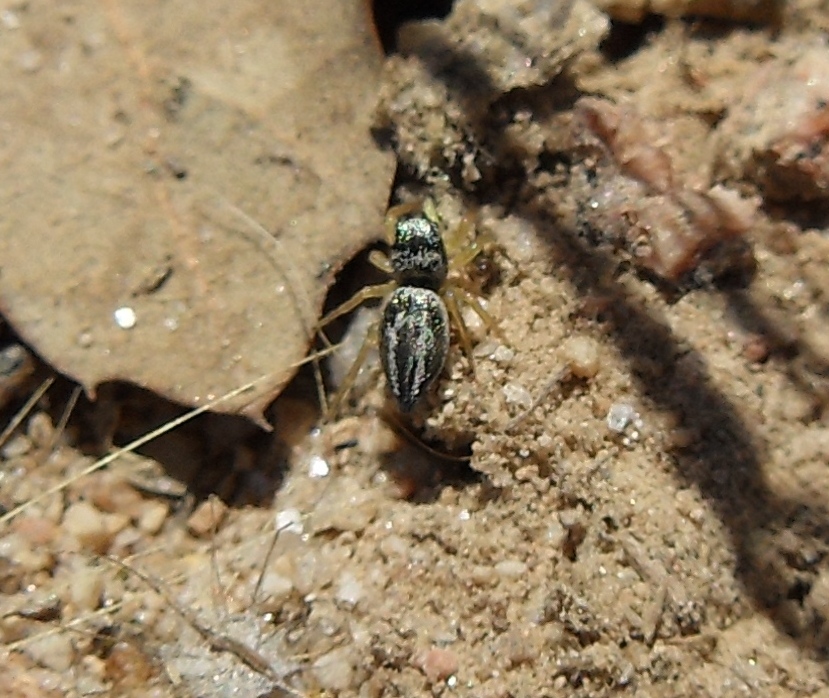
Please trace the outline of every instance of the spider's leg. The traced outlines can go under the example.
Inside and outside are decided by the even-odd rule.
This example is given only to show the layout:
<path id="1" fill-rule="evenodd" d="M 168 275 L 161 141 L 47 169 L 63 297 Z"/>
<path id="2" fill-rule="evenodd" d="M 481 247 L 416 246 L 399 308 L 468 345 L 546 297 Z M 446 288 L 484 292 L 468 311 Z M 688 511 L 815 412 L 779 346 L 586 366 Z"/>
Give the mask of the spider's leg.
<path id="1" fill-rule="evenodd" d="M 374 267 L 391 276 L 393 272 L 388 256 L 383 252 L 379 250 L 373 250 L 369 255 L 369 261 Z"/>
<path id="2" fill-rule="evenodd" d="M 506 346 L 510 346 L 509 342 L 502 332 L 497 322 L 493 317 L 481 304 L 475 295 L 458 280 L 455 283 L 455 290 L 465 303 L 471 307 L 484 323 L 488 329 L 492 331 Z"/>
<path id="3" fill-rule="evenodd" d="M 422 201 L 421 208 L 423 213 L 427 218 L 436 223 L 440 223 L 441 219 L 440 215 L 438 212 L 436 202 L 430 197 L 428 197 Z"/>
<path id="4" fill-rule="evenodd" d="M 467 357 L 472 373 L 475 374 L 475 366 L 472 351 L 472 344 L 468 328 L 462 316 L 455 291 L 462 291 L 462 289 L 448 288 L 444 291 L 443 298 L 451 320 L 458 330 L 459 337 L 463 352 Z"/>
<path id="5" fill-rule="evenodd" d="M 326 408 L 325 417 L 331 416 L 335 416 L 344 400 L 347 396 L 355 382 L 362 366 L 365 362 L 370 351 L 378 346 L 378 334 L 379 322 L 375 322 L 369 329 L 364 339 L 361 347 L 347 374 L 343 379 L 336 393 Z"/>
<path id="6" fill-rule="evenodd" d="M 474 259 L 474 255 L 468 258 L 471 253 L 467 251 L 470 247 L 476 250 L 476 255 L 478 247 L 474 242 L 470 242 L 470 234 L 474 227 L 472 222 L 468 216 L 464 216 L 455 227 L 444 232 L 443 237 L 448 256 L 452 259 L 462 257 L 468 257 L 466 263 Z M 459 268 L 465 265 L 459 260 L 455 264 Z"/>
<path id="7" fill-rule="evenodd" d="M 395 230 L 398 219 L 406 215 L 422 210 L 424 204 L 422 200 L 416 200 L 410 202 L 397 205 L 388 209 L 385 219 L 385 229 L 387 241 L 390 245 L 394 242 L 395 236 Z"/>
<path id="8" fill-rule="evenodd" d="M 392 280 L 386 283 L 364 287 L 356 293 L 348 300 L 332 311 L 327 314 L 318 321 L 315 329 L 319 330 L 327 325 L 335 319 L 350 312 L 366 301 L 371 299 L 384 297 L 390 293 L 397 286 L 396 282 Z"/>
<path id="9" fill-rule="evenodd" d="M 472 233 L 476 229 L 470 217 L 464 217 L 455 228 L 444 234 L 444 241 L 449 259 L 451 271 L 461 272 L 494 241 L 491 234 L 476 232 L 473 237 Z"/>

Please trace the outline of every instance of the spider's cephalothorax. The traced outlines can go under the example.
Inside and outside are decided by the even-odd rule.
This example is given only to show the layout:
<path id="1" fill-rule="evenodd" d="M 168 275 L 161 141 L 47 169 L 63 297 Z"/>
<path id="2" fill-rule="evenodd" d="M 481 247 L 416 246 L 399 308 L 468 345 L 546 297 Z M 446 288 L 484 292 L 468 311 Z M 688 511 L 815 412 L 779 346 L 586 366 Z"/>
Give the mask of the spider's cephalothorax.
<path id="1" fill-rule="evenodd" d="M 393 241 L 391 247 L 389 260 L 395 280 L 402 286 L 411 286 L 430 289 L 437 292 L 443 284 L 448 274 L 448 260 L 445 248 L 437 222 L 422 214 L 408 214 L 400 217 L 395 224 Z"/>

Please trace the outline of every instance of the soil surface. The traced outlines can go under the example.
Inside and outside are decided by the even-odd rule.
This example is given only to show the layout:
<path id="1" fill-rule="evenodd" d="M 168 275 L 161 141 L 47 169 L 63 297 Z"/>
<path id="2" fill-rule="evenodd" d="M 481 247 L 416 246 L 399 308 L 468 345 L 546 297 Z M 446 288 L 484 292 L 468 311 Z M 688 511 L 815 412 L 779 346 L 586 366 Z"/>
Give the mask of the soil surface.
<path id="1" fill-rule="evenodd" d="M 320 416 L 312 370 L 301 373 L 267 412 L 271 434 L 241 417 L 205 414 L 172 426 L 184 409 L 128 384 L 109 384 L 92 404 L 35 360 L 3 329 L 4 414 L 23 418 L 2 440 L 0 547 L 0 682 L 7 696 L 464 696 L 486 698 L 554 696 L 829 696 L 829 243 L 828 12 L 818 3 L 693 2 L 570 4 L 458 1 L 448 18 L 403 26 L 379 92 L 374 134 L 401 162 L 393 203 L 432 196 L 448 231 L 472 221 L 482 252 L 461 276 L 496 323 L 491 328 L 468 306 L 462 311 L 475 347 L 468 358 L 455 341 L 437 388 L 410 418 L 396 414 L 372 356 L 336 415 Z M 322 364 L 333 384 L 344 374 L 378 311 L 369 307 L 344 328 L 344 355 Z M 374 278 L 372 266 L 360 260 L 346 267 L 328 300 L 331 307 Z M 171 430 L 137 449 L 118 448 L 167 423 Z"/>

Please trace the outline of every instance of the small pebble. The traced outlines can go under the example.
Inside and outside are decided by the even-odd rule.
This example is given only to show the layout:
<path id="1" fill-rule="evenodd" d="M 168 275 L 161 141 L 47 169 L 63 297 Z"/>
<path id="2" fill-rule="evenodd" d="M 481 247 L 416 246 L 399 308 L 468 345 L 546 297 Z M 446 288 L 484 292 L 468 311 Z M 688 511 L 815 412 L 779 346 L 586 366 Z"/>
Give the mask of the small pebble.
<path id="1" fill-rule="evenodd" d="M 397 452 L 402 448 L 403 438 L 381 418 L 377 417 L 369 420 L 364 424 L 359 441 L 361 450 L 371 456 L 381 456 Z"/>
<path id="2" fill-rule="evenodd" d="M 190 516 L 187 521 L 187 528 L 190 533 L 196 537 L 204 537 L 212 534 L 218 530 L 225 518 L 228 512 L 228 506 L 218 498 L 214 497 L 201 503 L 197 508 Z"/>
<path id="3" fill-rule="evenodd" d="M 755 334 L 751 334 L 745 339 L 742 350 L 743 355 L 750 363 L 763 363 L 768 360 L 771 352 L 770 342 L 763 335 Z"/>
<path id="4" fill-rule="evenodd" d="M 61 612 L 63 605 L 62 599 L 54 593 L 43 590 L 36 590 L 26 596 L 23 605 L 16 608 L 14 613 L 24 618 L 42 621 L 53 621 L 60 617 Z"/>
<path id="5" fill-rule="evenodd" d="M 129 524 L 128 517 L 117 514 L 106 515 L 86 501 L 81 501 L 71 505 L 65 512 L 62 524 L 64 530 L 70 535 L 76 538 L 84 548 L 100 553 L 107 552 L 115 535 Z"/>
<path id="6" fill-rule="evenodd" d="M 92 677 L 99 680 L 104 678 L 106 666 L 104 660 L 94 655 L 85 655 L 81 660 L 81 664 L 85 671 Z"/>
<path id="7" fill-rule="evenodd" d="M 104 588 L 104 577 L 100 569 L 92 567 L 83 567 L 73 574 L 69 591 L 72 602 L 80 611 L 93 611 L 99 607 L 103 596 Z"/>
<path id="8" fill-rule="evenodd" d="M 363 584 L 350 572 L 345 572 L 340 576 L 336 591 L 336 596 L 337 600 L 348 606 L 352 607 L 356 606 L 365 595 L 365 589 Z"/>
<path id="9" fill-rule="evenodd" d="M 474 584 L 482 587 L 494 585 L 497 581 L 497 577 L 493 568 L 487 565 L 474 565 L 469 571 L 469 579 Z"/>
<path id="10" fill-rule="evenodd" d="M 51 544 L 55 540 L 59 533 L 59 528 L 55 523 L 48 519 L 40 516 L 33 516 L 29 515 L 20 517 L 13 522 L 14 530 L 18 533 L 30 544 L 34 546 L 46 546 Z"/>
<path id="11" fill-rule="evenodd" d="M 379 494 L 365 489 L 360 482 L 353 478 L 342 477 L 337 488 L 329 488 L 317 504 L 311 518 L 311 528 L 316 532 L 328 530 L 359 532 L 365 529 L 376 516 L 379 505 Z"/>
<path id="12" fill-rule="evenodd" d="M 826 331 L 824 318 L 820 316 L 814 317 L 805 325 L 802 338 L 803 342 L 816 357 L 816 360 L 825 363 L 829 362 L 829 338 Z"/>
<path id="13" fill-rule="evenodd" d="M 505 659 L 508 666 L 513 667 L 526 663 L 530 664 L 539 658 L 542 648 L 539 638 L 526 629 L 512 628 L 500 636 L 497 641 L 498 655 Z"/>
<path id="14" fill-rule="evenodd" d="M 598 373 L 600 366 L 598 344 L 593 338 L 581 336 L 567 338 L 562 345 L 562 350 L 565 360 L 574 376 L 587 379 L 592 378 Z"/>
<path id="15" fill-rule="evenodd" d="M 572 508 L 570 509 L 562 509 L 558 514 L 559 522 L 564 529 L 571 529 L 580 524 L 582 517 L 580 510 Z"/>
<path id="16" fill-rule="evenodd" d="M 160 531 L 169 513 L 169 507 L 167 503 L 159 501 L 149 501 L 144 504 L 138 519 L 138 527 L 141 531 L 150 535 L 155 535 Z"/>
<path id="17" fill-rule="evenodd" d="M 563 547 L 567 537 L 567 532 L 564 526 L 559 522 L 554 520 L 550 522 L 547 528 L 546 535 L 546 542 L 554 549 L 559 549 Z"/>
<path id="18" fill-rule="evenodd" d="M 496 572 L 502 577 L 508 579 L 517 579 L 525 575 L 528 569 L 526 564 L 522 561 L 518 560 L 505 560 L 498 562 L 495 566 Z"/>
<path id="19" fill-rule="evenodd" d="M 343 647 L 334 650 L 318 658 L 313 664 L 313 672 L 322 689 L 333 691 L 343 691 L 350 688 L 354 679 L 354 668 L 349 648 Z"/>
<path id="20" fill-rule="evenodd" d="M 3 459 L 8 460 L 20 457 L 30 452 L 32 448 L 32 444 L 29 438 L 21 433 L 10 438 L 3 447 L 1 452 Z"/>
<path id="21" fill-rule="evenodd" d="M 509 364 L 514 359 L 515 353 L 513 349 L 504 345 L 500 345 L 491 353 L 491 357 L 495 362 L 500 363 Z"/>
<path id="22" fill-rule="evenodd" d="M 508 404 L 516 404 L 520 407 L 527 409 L 531 407 L 533 402 L 531 394 L 526 388 L 519 384 L 511 381 L 503 386 L 502 391 L 505 399 Z"/>
<path id="23" fill-rule="evenodd" d="M 105 473 L 100 477 L 92 479 L 86 491 L 88 500 L 96 507 L 103 512 L 124 514 L 132 518 L 138 518 L 145 503 L 144 499 L 126 479 L 118 474 Z"/>
<path id="24" fill-rule="evenodd" d="M 293 591 L 294 587 L 290 579 L 274 571 L 270 570 L 263 575 L 261 586 L 261 591 L 264 597 L 272 604 L 279 604 L 288 599 Z"/>
<path id="25" fill-rule="evenodd" d="M 387 560 L 397 560 L 406 559 L 410 550 L 410 545 L 406 539 L 394 534 L 381 539 L 379 545 L 379 553 Z"/>
<path id="26" fill-rule="evenodd" d="M 67 672 L 72 665 L 74 651 L 70 637 L 68 633 L 58 633 L 54 634 L 46 634 L 27 643 L 24 650 L 37 664 L 57 672 Z"/>
<path id="27" fill-rule="evenodd" d="M 295 508 L 288 508 L 277 512 L 275 519 L 276 530 L 280 533 L 292 533 L 296 535 L 302 535 L 304 531 L 303 521 L 301 512 Z"/>
<path id="28" fill-rule="evenodd" d="M 16 344 L 12 344 L 0 349 L 0 377 L 7 379 L 11 379 L 23 372 L 27 372 L 27 368 L 31 365 L 31 359 L 29 353 L 22 345 Z"/>
<path id="29" fill-rule="evenodd" d="M 816 579 L 813 584 L 808 597 L 807 597 L 809 605 L 813 608 L 820 609 L 825 609 L 829 608 L 829 571 L 824 570 Z"/>
<path id="30" fill-rule="evenodd" d="M 320 478 L 327 477 L 330 472 L 330 467 L 327 461 L 319 455 L 314 455 L 310 457 L 308 465 L 308 473 L 311 478 Z"/>
<path id="31" fill-rule="evenodd" d="M 106 694 L 108 688 L 104 681 L 85 670 L 86 666 L 84 664 L 84 671 L 77 672 L 77 683 L 73 688 L 77 691 L 77 695 L 82 696 L 87 696 L 102 695 Z M 83 657 L 82 662 L 88 658 L 99 659 L 88 655 Z M 103 660 L 99 660 L 103 664 Z"/>
<path id="32" fill-rule="evenodd" d="M 510 216 L 500 222 L 501 228 L 509 232 L 507 233 L 514 238 L 514 245 L 511 251 L 511 255 L 515 255 L 517 261 L 527 263 L 538 260 L 539 254 L 539 242 L 537 233 L 527 221 L 517 216 Z"/>
<path id="33" fill-rule="evenodd" d="M 119 308 L 114 311 L 113 316 L 116 324 L 122 329 L 131 329 L 136 325 L 137 317 L 135 310 L 130 307 L 125 306 Z"/>
<path id="34" fill-rule="evenodd" d="M 430 683 L 434 684 L 447 679 L 459 671 L 459 659 L 457 655 L 454 651 L 448 649 L 437 647 L 433 647 L 427 651 L 419 654 L 414 657 L 414 663 L 426 676 Z"/>
<path id="35" fill-rule="evenodd" d="M 138 649 L 135 643 L 127 642 L 118 642 L 112 649 L 106 659 L 107 678 L 112 681 L 122 689 L 130 687 L 139 688 L 146 688 L 146 683 L 152 675 L 152 666 L 149 659 Z"/>
<path id="36" fill-rule="evenodd" d="M 491 339 L 485 339 L 485 340 L 476 345 L 473 350 L 473 356 L 476 358 L 480 358 L 487 357 L 494 360 L 493 353 L 499 346 L 499 343 Z"/>
<path id="37" fill-rule="evenodd" d="M 55 430 L 49 415 L 43 412 L 37 412 L 29 420 L 27 427 L 27 434 L 33 445 L 37 448 L 43 448 L 52 447 L 55 439 Z"/>
<path id="38" fill-rule="evenodd" d="M 635 425 L 639 420 L 639 415 L 636 411 L 633 406 L 627 403 L 614 403 L 610 408 L 607 415 L 607 425 L 610 430 L 617 433 L 624 433 L 630 425 Z"/>
<path id="39" fill-rule="evenodd" d="M 54 558 L 50 547 L 32 545 L 18 533 L 12 533 L 0 539 L 0 558 L 6 558 L 13 561 L 17 569 L 16 574 L 23 573 L 33 573 L 52 568 L 54 564 Z"/>
<path id="40" fill-rule="evenodd" d="M 4 557 L 0 557 L 0 594 L 5 595 L 10 595 L 16 593 L 23 587 L 25 575 L 20 565 L 8 558 Z"/>
<path id="41" fill-rule="evenodd" d="M 110 553 L 119 556 L 124 556 L 133 554 L 144 538 L 146 534 L 141 533 L 135 526 L 127 526 L 120 531 L 115 536 L 110 547 Z"/>

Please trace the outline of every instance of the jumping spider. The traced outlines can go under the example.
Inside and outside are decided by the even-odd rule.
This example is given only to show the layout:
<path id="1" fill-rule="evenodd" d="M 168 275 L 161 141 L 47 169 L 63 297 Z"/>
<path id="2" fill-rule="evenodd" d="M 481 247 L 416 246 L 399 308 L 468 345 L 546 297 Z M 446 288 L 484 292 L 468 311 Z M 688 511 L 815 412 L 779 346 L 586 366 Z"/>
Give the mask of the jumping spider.
<path id="1" fill-rule="evenodd" d="M 444 234 L 437 210 L 431 200 L 393 206 L 386 215 L 386 232 L 391 254 L 375 251 L 370 256 L 371 263 L 391 277 L 388 282 L 363 288 L 350 299 L 322 318 L 318 324 L 319 329 L 371 299 L 387 297 L 381 320 L 369 332 L 331 407 L 335 410 L 350 389 L 371 348 L 378 347 L 389 389 L 403 414 L 411 412 L 438 377 L 445 365 L 450 341 L 450 322 L 455 326 L 463 350 L 474 372 L 471 339 L 460 309 L 460 301 L 470 306 L 490 329 L 497 331 L 496 323 L 476 299 L 475 290 L 464 273 L 466 267 L 482 252 L 479 244 L 469 241 L 470 223 L 466 218 L 450 233 Z"/>

